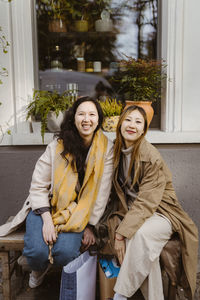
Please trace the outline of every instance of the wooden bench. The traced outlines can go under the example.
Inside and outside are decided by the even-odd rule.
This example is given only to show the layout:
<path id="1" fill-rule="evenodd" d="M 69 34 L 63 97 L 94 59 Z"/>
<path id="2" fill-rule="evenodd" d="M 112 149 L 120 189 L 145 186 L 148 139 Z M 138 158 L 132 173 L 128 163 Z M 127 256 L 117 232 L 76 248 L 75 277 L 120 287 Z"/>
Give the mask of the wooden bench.
<path id="1" fill-rule="evenodd" d="M 11 300 L 11 279 L 14 269 L 18 271 L 20 267 L 17 262 L 18 257 L 20 256 L 24 246 L 24 234 L 25 232 L 23 228 L 22 228 L 4 237 L 0 237 L 0 258 L 2 266 L 2 278 L 3 300 Z M 161 255 L 161 266 L 166 272 L 169 278 L 169 287 L 167 299 L 170 300 L 175 300 L 176 296 L 178 281 L 180 275 L 181 263 L 181 256 L 180 241 L 176 236 L 171 238 L 163 249 Z M 173 251 L 170 249 L 176 249 L 176 255 L 172 256 L 170 252 Z M 10 255 L 12 251 L 12 256 Z"/>
<path id="2" fill-rule="evenodd" d="M 17 272 L 20 268 L 20 267 L 17 263 L 17 258 L 20 256 L 24 246 L 24 230 L 20 229 L 4 237 L 0 237 L 0 257 L 2 268 L 2 285 L 3 299 L 6 300 L 11 300 L 11 278 L 15 269 Z"/>

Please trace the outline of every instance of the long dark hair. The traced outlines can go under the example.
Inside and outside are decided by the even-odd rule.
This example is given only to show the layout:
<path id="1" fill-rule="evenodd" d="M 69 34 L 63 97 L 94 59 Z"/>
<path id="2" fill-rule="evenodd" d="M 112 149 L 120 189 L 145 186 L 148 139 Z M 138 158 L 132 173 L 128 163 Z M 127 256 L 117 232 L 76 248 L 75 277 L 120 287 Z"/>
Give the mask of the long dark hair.
<path id="1" fill-rule="evenodd" d="M 114 168 L 117 168 L 119 164 L 121 152 L 121 150 L 124 145 L 124 141 L 123 137 L 121 133 L 121 127 L 122 123 L 124 120 L 132 111 L 137 110 L 141 113 L 144 119 L 144 132 L 138 139 L 135 143 L 131 158 L 131 160 L 128 172 L 128 178 L 126 178 L 126 182 L 130 176 L 133 165 L 134 163 L 135 170 L 132 185 L 133 186 L 138 180 L 140 168 L 139 155 L 139 147 L 146 134 L 148 129 L 146 112 L 143 108 L 135 105 L 134 105 L 127 107 L 122 113 L 119 120 L 116 131 L 116 139 L 114 147 Z"/>
<path id="2" fill-rule="evenodd" d="M 88 96 L 86 96 L 78 99 L 74 102 L 71 108 L 67 111 L 66 111 L 64 119 L 61 125 L 61 129 L 59 133 L 56 135 L 58 139 L 63 141 L 64 150 L 61 154 L 64 159 L 66 154 L 71 154 L 73 158 L 72 163 L 72 167 L 74 168 L 75 167 L 75 163 L 81 170 L 84 166 L 84 164 L 88 148 L 85 146 L 83 138 L 80 135 L 76 127 L 75 122 L 75 116 L 78 106 L 84 102 L 88 102 L 89 101 L 93 103 L 96 107 L 98 113 L 99 121 L 98 119 L 98 124 L 95 130 L 94 134 L 100 128 L 101 128 L 103 120 L 103 113 L 100 105 L 98 101 Z"/>

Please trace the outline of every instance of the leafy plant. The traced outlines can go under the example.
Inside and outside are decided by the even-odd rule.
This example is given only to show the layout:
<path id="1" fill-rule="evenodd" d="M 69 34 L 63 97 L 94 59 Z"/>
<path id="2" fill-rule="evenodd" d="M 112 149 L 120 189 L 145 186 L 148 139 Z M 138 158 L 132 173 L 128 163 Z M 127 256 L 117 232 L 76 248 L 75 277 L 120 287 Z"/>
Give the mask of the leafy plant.
<path id="1" fill-rule="evenodd" d="M 109 10 L 111 0 L 97 0 L 93 1 L 87 0 L 88 1 L 82 0 L 73 0 L 72 2 L 71 0 L 72 6 L 72 11 L 71 9 L 72 17 L 74 18 L 78 17 L 79 18 L 87 20 L 92 21 L 97 18 L 100 17 L 100 14 L 104 9 Z"/>
<path id="2" fill-rule="evenodd" d="M 64 0 L 38 0 L 37 3 L 37 11 L 38 15 L 43 15 L 45 14 L 55 19 L 57 18 L 59 19 L 65 17 L 70 18 L 73 20 L 81 20 L 79 19 L 91 20 L 93 15 L 100 15 L 100 12 L 104 9 L 109 9 L 111 0 L 97 0 L 93 1 L 87 0 L 70 0 L 72 1 Z"/>
<path id="3" fill-rule="evenodd" d="M 1 25 L 0 27 L 0 49 L 1 47 L 4 54 L 5 52 L 5 55 L 8 51 L 9 44 L 4 34 Z M 8 72 L 6 68 L 1 66 L 0 64 L 0 76 L 8 76 Z M 0 84 L 2 84 L 2 80 L 0 78 Z"/>
<path id="4" fill-rule="evenodd" d="M 52 18 L 55 19 L 60 19 L 66 16 L 67 12 L 71 10 L 71 6 L 70 1 L 60 0 L 38 0 L 37 3 L 37 13 L 39 16 L 42 15 L 47 15 Z"/>
<path id="5" fill-rule="evenodd" d="M 66 110 L 72 105 L 72 101 L 70 95 L 66 92 L 60 95 L 56 90 L 52 92 L 44 90 L 34 90 L 33 95 L 33 101 L 31 101 L 27 108 L 27 115 L 26 119 L 27 119 L 32 116 L 36 116 L 35 117 L 39 116 L 41 120 L 41 134 L 43 142 L 44 142 L 44 134 L 47 127 L 47 121 L 48 113 L 54 111 L 57 117 L 61 111 L 62 112 Z"/>
<path id="6" fill-rule="evenodd" d="M 162 82 L 166 77 L 165 70 L 166 66 L 162 60 L 145 60 L 139 59 L 137 60 L 131 57 L 127 57 L 129 60 L 122 60 L 119 62 L 120 66 L 120 70 L 115 73 L 111 80 L 113 85 L 116 87 L 117 93 L 125 98 L 125 100 L 140 101 L 150 101 L 154 102 L 160 100 L 161 96 Z"/>
<path id="7" fill-rule="evenodd" d="M 115 98 L 111 99 L 110 98 L 106 98 L 105 102 L 103 102 L 99 101 L 104 115 L 105 117 L 116 116 L 120 115 L 123 108 L 123 106 L 121 102 L 116 100 Z"/>
<path id="8" fill-rule="evenodd" d="M 6 37 L 3 32 L 1 25 L 0 28 L 0 47 L 2 50 L 4 54 L 8 53 L 8 48 L 10 45 L 6 38 Z M 1 77 L 5 77 L 8 76 L 8 70 L 0 64 L 0 84 L 3 84 Z M 3 129 L 3 125 L 0 124 L 0 132 L 2 135 L 2 139 L 1 137 L 0 143 L 1 143 L 5 134 L 4 130 Z M 9 130 L 8 130 L 5 132 L 9 135 L 11 135 L 11 131 Z M 13 0 L 8 0 L 8 2 L 10 2 Z M 1 101 L 0 103 L 0 107 L 2 105 Z M 5 124 L 8 125 L 8 123 Z"/>

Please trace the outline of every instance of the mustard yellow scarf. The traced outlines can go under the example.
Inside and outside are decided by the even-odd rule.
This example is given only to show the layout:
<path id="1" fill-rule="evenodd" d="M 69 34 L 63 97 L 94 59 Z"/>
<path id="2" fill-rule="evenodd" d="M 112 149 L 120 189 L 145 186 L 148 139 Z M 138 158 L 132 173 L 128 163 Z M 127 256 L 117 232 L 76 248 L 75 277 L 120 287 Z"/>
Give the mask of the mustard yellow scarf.
<path id="1" fill-rule="evenodd" d="M 80 232 L 84 229 L 88 222 L 95 202 L 96 201 L 103 172 L 104 167 L 104 163 L 108 140 L 101 130 L 98 130 L 93 139 L 92 145 L 89 151 L 89 155 L 83 184 L 77 196 L 76 189 L 78 181 L 78 173 L 73 171 L 71 164 L 72 158 L 70 154 L 66 154 L 67 161 L 63 159 L 63 158 L 60 154 L 63 150 L 63 145 L 62 141 L 59 141 L 56 148 L 55 161 L 54 177 L 53 196 L 51 201 L 52 207 L 52 216 L 54 224 L 56 227 L 58 232 Z M 75 202 L 76 197 L 77 201 Z"/>

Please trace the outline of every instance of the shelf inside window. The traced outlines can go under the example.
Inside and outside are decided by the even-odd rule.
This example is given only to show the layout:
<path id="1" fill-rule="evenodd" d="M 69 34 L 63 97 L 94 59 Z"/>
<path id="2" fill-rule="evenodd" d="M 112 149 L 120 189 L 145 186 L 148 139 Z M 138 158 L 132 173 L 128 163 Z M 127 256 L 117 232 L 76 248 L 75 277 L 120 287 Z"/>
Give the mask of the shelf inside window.
<path id="1" fill-rule="evenodd" d="M 101 38 L 114 37 L 116 36 L 116 32 L 99 32 L 93 31 L 81 32 L 72 31 L 68 32 L 48 32 L 48 35 L 49 39 L 55 39 L 57 40 L 59 38 L 73 39 L 74 38 Z"/>

